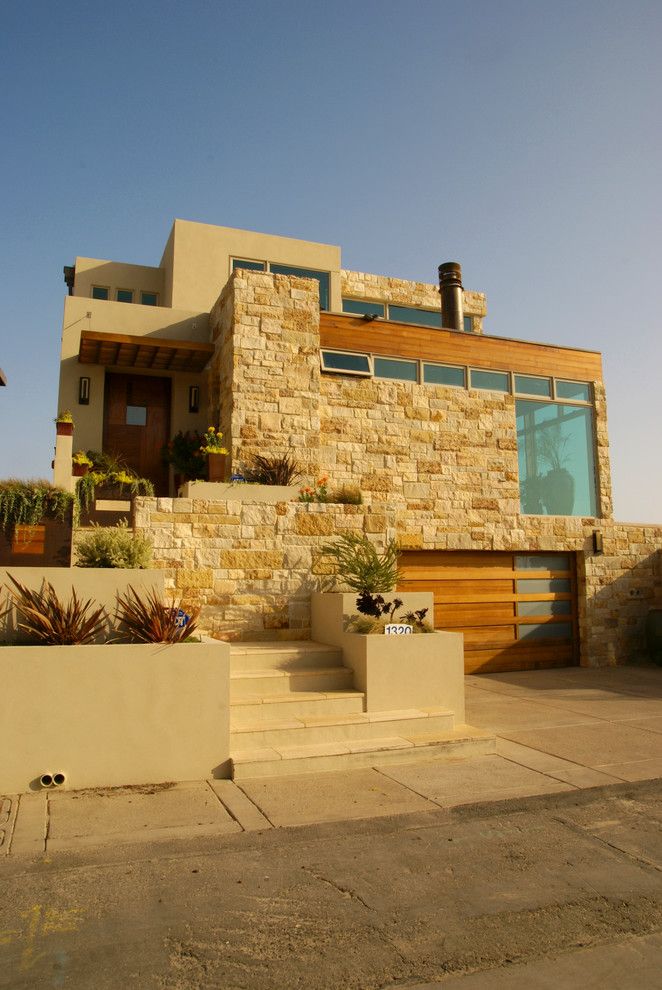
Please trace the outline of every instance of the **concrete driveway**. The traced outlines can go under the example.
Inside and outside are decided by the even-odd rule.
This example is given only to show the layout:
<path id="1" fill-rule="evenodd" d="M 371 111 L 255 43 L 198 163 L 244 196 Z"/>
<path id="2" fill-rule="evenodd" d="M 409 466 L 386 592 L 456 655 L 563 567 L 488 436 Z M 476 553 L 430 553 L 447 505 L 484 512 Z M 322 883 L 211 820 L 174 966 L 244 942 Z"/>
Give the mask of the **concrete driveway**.
<path id="1" fill-rule="evenodd" d="M 418 815 L 469 804 L 522 798 L 662 777 L 662 667 L 630 666 L 597 670 L 570 668 L 466 677 L 467 722 L 497 734 L 497 753 L 470 758 L 375 767 L 351 771 L 242 781 L 210 780 L 147 786 L 68 792 L 48 792 L 0 798 L 0 854 L 33 857 L 73 851 L 84 846 L 124 847 L 161 838 L 181 840 L 304 825 L 407 814 Z"/>

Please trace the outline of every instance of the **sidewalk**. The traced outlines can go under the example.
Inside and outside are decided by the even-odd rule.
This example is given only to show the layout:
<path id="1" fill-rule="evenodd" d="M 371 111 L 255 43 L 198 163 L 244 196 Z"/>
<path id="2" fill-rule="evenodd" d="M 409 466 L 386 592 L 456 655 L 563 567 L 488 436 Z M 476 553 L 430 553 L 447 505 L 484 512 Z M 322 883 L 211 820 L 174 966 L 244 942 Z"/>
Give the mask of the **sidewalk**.
<path id="1" fill-rule="evenodd" d="M 337 773 L 246 780 L 239 785 L 225 779 L 81 791 L 50 791 L 0 798 L 0 855 L 31 858 L 95 847 L 191 837 L 214 836 L 292 826 L 433 811 L 468 804 L 527 797 L 662 777 L 662 667 L 635 666 L 595 670 L 576 668 L 466 677 L 467 723 L 497 733 L 497 753 L 468 759 L 395 765 Z"/>

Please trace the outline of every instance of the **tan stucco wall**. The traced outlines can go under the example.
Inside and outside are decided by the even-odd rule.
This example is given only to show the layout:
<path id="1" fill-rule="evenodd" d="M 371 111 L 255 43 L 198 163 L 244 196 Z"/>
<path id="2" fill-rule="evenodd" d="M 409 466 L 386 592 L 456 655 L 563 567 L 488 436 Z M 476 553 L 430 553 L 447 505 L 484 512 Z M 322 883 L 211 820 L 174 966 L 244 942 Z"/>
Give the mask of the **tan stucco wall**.
<path id="1" fill-rule="evenodd" d="M 330 289 L 332 309 L 340 310 L 340 248 L 336 246 L 177 219 L 174 223 L 172 234 L 172 282 L 171 305 L 181 308 L 211 310 L 231 274 L 231 257 L 238 257 L 333 272 Z M 170 245 L 162 258 L 163 267 L 170 262 Z"/>
<path id="2" fill-rule="evenodd" d="M 93 286 L 107 287 L 109 291 L 109 300 L 115 300 L 117 289 L 130 289 L 134 291 L 134 305 L 140 301 L 140 291 L 157 292 L 159 305 L 164 305 L 164 271 L 159 267 L 137 265 L 85 257 L 76 257 L 75 262 L 76 274 L 75 278 L 74 297 L 80 296 L 90 298 Z"/>
<path id="3" fill-rule="evenodd" d="M 343 663 L 353 669 L 355 687 L 366 694 L 366 711 L 391 711 L 411 708 L 428 709 L 435 706 L 451 711 L 456 724 L 465 722 L 463 638 L 461 633 L 442 632 L 405 636 L 362 635 L 344 632 L 344 619 L 356 613 L 356 594 L 314 592 L 311 597 L 311 634 L 315 641 L 338 646 L 343 650 Z M 403 602 L 402 610 L 427 608 L 431 617 L 434 603 L 432 593 L 405 593 L 396 596 Z"/>
<path id="4" fill-rule="evenodd" d="M 106 610 L 109 620 L 104 633 L 99 636 L 99 642 L 103 642 L 116 632 L 116 624 L 113 620 L 116 608 L 116 597 L 118 593 L 125 594 L 129 585 L 139 591 L 143 589 L 154 589 L 162 596 L 164 591 L 164 575 L 159 569 L 148 569 L 33 567 L 0 568 L 0 614 L 3 610 L 4 587 L 13 587 L 7 577 L 8 573 L 28 589 L 41 589 L 45 581 L 50 583 L 61 601 L 69 602 L 74 588 L 79 599 L 86 600 L 93 599 L 95 605 L 102 605 Z M 0 642 L 14 642 L 16 638 L 16 614 L 13 608 L 0 622 Z"/>
<path id="5" fill-rule="evenodd" d="M 69 789 L 189 780 L 229 775 L 229 647 L 223 643 L 175 645 L 4 647 L 0 650 L 0 675 L 3 685 L 0 700 L 0 793 L 20 793 L 33 789 L 42 773 L 65 773 Z"/>
<path id="6" fill-rule="evenodd" d="M 74 450 L 102 449 L 105 367 L 98 365 L 80 364 L 78 360 L 81 331 L 107 332 L 135 336 L 149 336 L 175 340 L 193 340 L 205 342 L 209 339 L 208 313 L 203 312 L 178 310 L 74 297 L 65 298 L 58 403 L 58 410 L 70 409 L 75 421 Z M 203 430 L 207 427 L 207 405 L 206 376 L 195 373 L 164 373 L 172 379 L 171 435 L 180 429 Z M 88 406 L 78 406 L 79 376 L 90 376 L 90 402 Z M 200 413 L 188 413 L 188 388 L 192 383 L 200 386 Z M 152 375 L 148 369 L 118 368 L 116 371 Z"/>

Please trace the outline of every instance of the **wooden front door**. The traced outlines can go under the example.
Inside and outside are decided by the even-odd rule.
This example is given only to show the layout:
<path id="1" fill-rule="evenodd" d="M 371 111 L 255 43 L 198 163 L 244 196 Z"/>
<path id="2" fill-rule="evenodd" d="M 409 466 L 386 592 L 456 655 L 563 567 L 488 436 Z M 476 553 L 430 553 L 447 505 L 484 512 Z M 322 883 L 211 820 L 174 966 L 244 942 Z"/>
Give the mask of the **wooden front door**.
<path id="1" fill-rule="evenodd" d="M 105 453 L 113 454 L 125 465 L 153 482 L 157 495 L 168 495 L 168 469 L 162 458 L 162 448 L 168 442 L 170 425 L 171 379 L 163 377 L 107 373 L 105 381 L 105 395 L 103 449 Z"/>
<path id="2" fill-rule="evenodd" d="M 400 564 L 404 577 L 398 588 L 404 591 L 432 591 L 434 596 L 434 624 L 437 629 L 464 633 L 465 673 L 481 673 L 573 665 L 578 662 L 578 649 L 575 565 L 573 553 L 542 553 L 413 551 L 403 553 Z"/>

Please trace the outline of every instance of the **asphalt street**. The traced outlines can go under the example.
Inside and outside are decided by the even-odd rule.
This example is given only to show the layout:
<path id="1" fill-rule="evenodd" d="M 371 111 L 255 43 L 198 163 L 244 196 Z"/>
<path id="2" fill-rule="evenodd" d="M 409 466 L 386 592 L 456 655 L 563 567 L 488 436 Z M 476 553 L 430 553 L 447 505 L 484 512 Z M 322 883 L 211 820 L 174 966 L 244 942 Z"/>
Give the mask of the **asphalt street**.
<path id="1" fill-rule="evenodd" d="M 240 833 L 75 849 L 53 857 L 5 858 L 0 867 L 0 986 L 14 990 L 131 988 L 169 990 L 208 988 L 270 990 L 299 987 L 341 990 L 444 985 L 461 990 L 499 990 L 558 986 L 658 988 L 662 981 L 662 780 L 378 818 Z"/>

